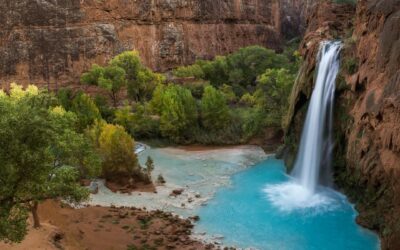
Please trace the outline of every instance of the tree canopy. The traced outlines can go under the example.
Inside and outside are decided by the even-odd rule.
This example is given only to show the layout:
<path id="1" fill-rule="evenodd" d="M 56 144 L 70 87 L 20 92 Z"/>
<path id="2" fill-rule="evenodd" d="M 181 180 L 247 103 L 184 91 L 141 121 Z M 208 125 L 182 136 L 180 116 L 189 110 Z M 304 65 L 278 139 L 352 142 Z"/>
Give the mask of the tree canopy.
<path id="1" fill-rule="evenodd" d="M 73 202 L 79 202 L 88 197 L 88 192 L 77 183 L 79 172 L 74 166 L 63 164 L 55 164 L 57 155 L 53 151 L 56 146 L 54 143 L 64 131 L 60 131 L 56 119 L 49 110 L 54 102 L 53 97 L 45 93 L 40 93 L 35 87 L 31 86 L 25 92 L 20 86 L 12 85 L 10 95 L 1 92 L 0 99 L 0 153 L 0 240 L 20 241 L 26 233 L 26 221 L 28 210 L 32 211 L 35 222 L 35 227 L 39 225 L 36 212 L 38 202 L 50 198 L 61 198 Z M 69 158 L 58 155 L 61 159 Z"/>

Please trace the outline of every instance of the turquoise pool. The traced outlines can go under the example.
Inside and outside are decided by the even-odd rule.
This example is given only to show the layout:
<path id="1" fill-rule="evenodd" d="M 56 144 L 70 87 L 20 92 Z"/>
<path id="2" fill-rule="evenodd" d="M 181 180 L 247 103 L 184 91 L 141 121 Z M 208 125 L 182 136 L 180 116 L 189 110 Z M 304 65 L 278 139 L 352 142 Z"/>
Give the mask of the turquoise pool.
<path id="1" fill-rule="evenodd" d="M 266 249 L 277 250 L 281 249 L 296 250 L 379 250 L 379 239 L 375 234 L 358 226 L 355 221 L 356 212 L 344 196 L 330 189 L 322 189 L 311 205 L 302 204 L 297 207 L 292 205 L 290 199 L 297 197 L 284 197 L 282 202 L 277 201 L 282 194 L 273 195 L 273 191 L 279 192 L 280 187 L 290 186 L 292 181 L 284 172 L 284 166 L 282 161 L 271 158 L 232 176 L 232 184 L 228 187 L 224 187 L 218 191 L 213 199 L 208 202 L 207 206 L 202 207 L 197 211 L 201 219 L 196 227 L 197 232 L 205 232 L 209 235 L 219 235 L 224 237 L 222 242 L 226 245 L 245 248 L 250 247 L 262 250 Z"/>

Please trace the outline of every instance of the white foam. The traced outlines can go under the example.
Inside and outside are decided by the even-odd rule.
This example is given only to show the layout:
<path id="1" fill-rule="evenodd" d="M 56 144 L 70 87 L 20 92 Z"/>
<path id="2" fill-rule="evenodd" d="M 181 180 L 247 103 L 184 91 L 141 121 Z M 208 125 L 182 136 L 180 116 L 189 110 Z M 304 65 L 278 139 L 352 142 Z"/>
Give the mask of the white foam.
<path id="1" fill-rule="evenodd" d="M 296 210 L 309 210 L 311 209 L 315 211 L 329 211 L 335 209 L 337 206 L 337 200 L 330 195 L 329 192 L 323 190 L 319 192 L 313 192 L 309 190 L 303 186 L 299 184 L 294 181 L 289 181 L 283 184 L 269 185 L 265 186 L 263 190 L 266 194 L 267 198 L 271 203 L 274 206 L 283 212 L 292 212 Z"/>

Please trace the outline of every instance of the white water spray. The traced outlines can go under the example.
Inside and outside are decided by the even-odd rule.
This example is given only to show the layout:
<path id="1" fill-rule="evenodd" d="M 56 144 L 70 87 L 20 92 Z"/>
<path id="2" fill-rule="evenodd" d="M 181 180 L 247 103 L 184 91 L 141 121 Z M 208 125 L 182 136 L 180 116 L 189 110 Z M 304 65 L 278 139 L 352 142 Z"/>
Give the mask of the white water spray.
<path id="1" fill-rule="evenodd" d="M 333 42 L 322 42 L 318 58 L 318 70 L 315 88 L 313 91 L 306 119 L 304 126 L 299 150 L 293 173 L 292 174 L 300 183 L 304 187 L 314 194 L 321 178 L 321 173 L 325 174 L 325 180 L 330 178 L 331 173 L 330 169 L 332 149 L 332 134 L 333 112 L 336 79 L 339 71 L 339 56 L 341 48 L 341 42 L 337 41 Z"/>

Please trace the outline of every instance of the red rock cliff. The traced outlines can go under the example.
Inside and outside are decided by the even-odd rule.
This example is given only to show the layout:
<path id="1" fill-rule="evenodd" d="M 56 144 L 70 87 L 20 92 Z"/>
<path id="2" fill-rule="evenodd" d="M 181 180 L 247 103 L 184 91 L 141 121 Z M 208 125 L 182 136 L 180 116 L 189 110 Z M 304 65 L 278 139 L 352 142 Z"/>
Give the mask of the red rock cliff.
<path id="1" fill-rule="evenodd" d="M 305 59 L 299 79 L 296 84 L 291 99 L 290 115 L 286 123 L 286 140 L 291 151 L 295 152 L 304 119 L 305 110 L 313 87 L 313 75 L 316 55 L 320 40 L 341 38 L 345 44 L 342 54 L 342 69 L 337 84 L 336 122 L 335 127 L 336 137 L 335 178 L 339 188 L 343 189 L 356 204 L 360 214 L 357 221 L 361 224 L 378 232 L 382 240 L 382 249 L 400 249 L 400 108 L 400 0 L 359 0 L 356 5 L 336 5 L 323 0 L 311 13 L 308 20 L 308 28 L 301 47 L 301 51 Z M 293 154 L 287 154 L 288 163 L 293 162 Z"/>
<path id="2" fill-rule="evenodd" d="M 0 22 L 3 26 L 0 32 L 0 84 L 16 81 L 23 83 L 49 84 L 54 87 L 56 83 L 68 84 L 77 82 L 82 71 L 87 70 L 92 63 L 104 64 L 108 59 L 122 51 L 134 49 L 139 50 L 145 63 L 154 69 L 163 71 L 179 65 L 191 63 L 197 58 L 211 58 L 217 55 L 229 53 L 241 47 L 257 44 L 276 49 L 281 48 L 281 4 L 279 0 L 145 0 L 138 1 L 125 0 L 4 0 L 0 2 Z M 293 20 L 297 20 L 295 16 L 300 13 L 292 13 Z"/>

